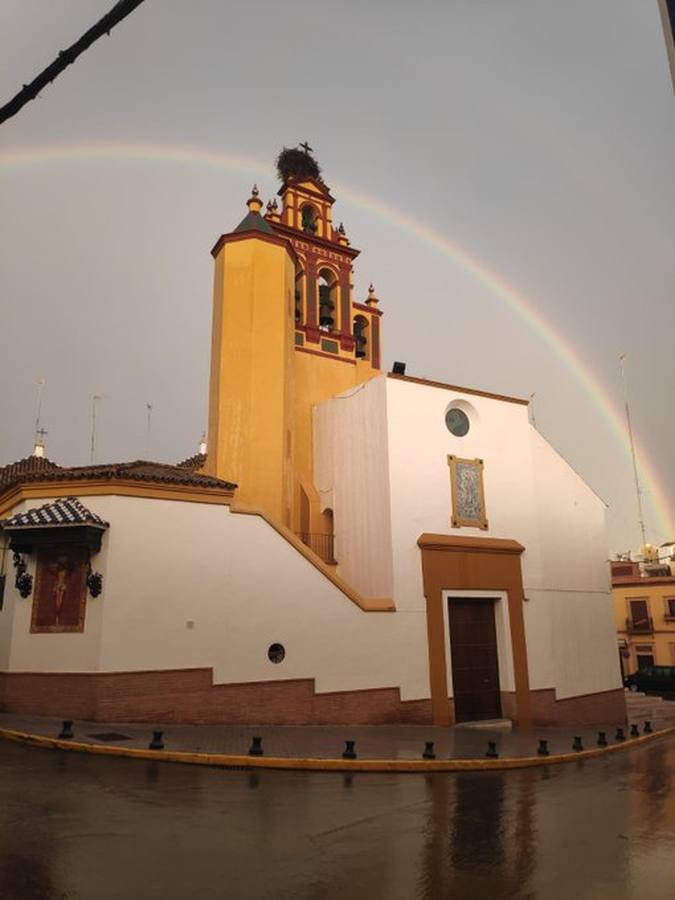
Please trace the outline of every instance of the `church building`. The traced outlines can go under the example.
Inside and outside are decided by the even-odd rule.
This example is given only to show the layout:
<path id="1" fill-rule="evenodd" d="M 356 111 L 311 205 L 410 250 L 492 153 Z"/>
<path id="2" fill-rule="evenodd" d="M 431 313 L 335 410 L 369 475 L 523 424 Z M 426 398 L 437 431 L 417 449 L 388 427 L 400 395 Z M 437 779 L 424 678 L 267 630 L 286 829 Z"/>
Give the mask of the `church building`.
<path id="1" fill-rule="evenodd" d="M 624 722 L 625 707 L 616 649 L 605 527 L 605 505 L 529 423 L 527 400 L 409 376 L 401 363 L 388 373 L 381 366 L 382 311 L 374 286 L 362 300 L 353 295 L 352 272 L 359 252 L 332 218 L 335 201 L 307 144 L 279 154 L 280 191 L 266 206 L 254 186 L 243 221 L 215 242 L 213 307 L 207 451 L 175 465 L 143 461 L 65 468 L 38 454 L 0 469 L 0 710 L 100 721 L 203 722 L 267 724 L 434 723 L 508 718 L 517 724 Z"/>

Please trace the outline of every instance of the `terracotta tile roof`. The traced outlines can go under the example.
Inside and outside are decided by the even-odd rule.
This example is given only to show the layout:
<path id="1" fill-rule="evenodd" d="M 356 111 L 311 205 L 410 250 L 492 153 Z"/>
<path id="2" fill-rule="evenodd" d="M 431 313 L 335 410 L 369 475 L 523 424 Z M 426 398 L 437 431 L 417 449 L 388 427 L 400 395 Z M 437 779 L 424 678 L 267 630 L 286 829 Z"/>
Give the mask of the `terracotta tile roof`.
<path id="1" fill-rule="evenodd" d="M 76 525 L 87 525 L 103 529 L 108 528 L 109 524 L 97 515 L 89 510 L 75 497 L 65 497 L 42 506 L 0 521 L 0 527 L 6 530 L 11 530 L 40 527 L 58 527 Z"/>
<path id="2" fill-rule="evenodd" d="M 68 467 L 61 467 L 44 458 L 31 458 L 0 468 L 0 494 L 19 484 L 42 482 L 108 480 L 120 479 L 159 484 L 173 484 L 198 487 L 217 488 L 230 491 L 236 488 L 236 484 L 217 478 L 198 473 L 191 467 L 159 463 L 143 460 L 121 463 Z"/>
<path id="3" fill-rule="evenodd" d="M 38 473 L 43 473 L 55 470 L 59 468 L 58 466 L 46 457 L 29 456 L 23 459 L 0 468 L 0 491 L 28 476 Z"/>
<path id="4" fill-rule="evenodd" d="M 205 463 L 207 458 L 206 454 L 198 453 L 176 464 L 178 468 L 189 469 L 197 469 L 202 467 Z"/>
<path id="5" fill-rule="evenodd" d="M 612 576 L 612 587 L 618 587 L 639 586 L 648 587 L 654 585 L 670 585 L 675 584 L 675 576 L 662 576 Z"/>

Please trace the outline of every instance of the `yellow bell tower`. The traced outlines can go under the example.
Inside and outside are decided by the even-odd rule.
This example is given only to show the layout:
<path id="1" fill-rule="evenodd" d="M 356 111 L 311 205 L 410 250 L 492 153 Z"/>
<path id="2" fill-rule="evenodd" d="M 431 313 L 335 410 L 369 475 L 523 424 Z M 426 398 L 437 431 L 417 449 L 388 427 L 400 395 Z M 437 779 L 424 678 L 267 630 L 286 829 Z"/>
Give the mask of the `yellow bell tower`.
<path id="1" fill-rule="evenodd" d="M 208 437 L 206 471 L 221 477 L 226 470 L 239 486 L 238 496 L 242 501 L 262 508 L 279 521 L 289 524 L 290 490 L 289 442 L 292 417 L 291 394 L 294 293 L 297 260 L 288 242 L 276 235 L 260 214 L 262 204 L 255 186 L 248 204 L 249 212 L 234 232 L 221 236 L 212 251 L 215 261 Z"/>
<path id="2" fill-rule="evenodd" d="M 257 187 L 248 201 L 248 214 L 234 231 L 221 237 L 212 250 L 215 262 L 208 443 L 205 471 L 238 483 L 237 500 L 260 509 L 298 534 L 330 562 L 329 544 L 315 539 L 332 534 L 332 511 L 322 509 L 313 481 L 312 410 L 315 405 L 380 373 L 380 310 L 372 284 L 364 304 L 352 299 L 352 268 L 359 251 L 351 247 L 342 224 L 335 228 L 332 221 L 333 198 L 323 180 L 309 145 L 283 150 L 277 161 L 282 187 L 263 215 Z"/>

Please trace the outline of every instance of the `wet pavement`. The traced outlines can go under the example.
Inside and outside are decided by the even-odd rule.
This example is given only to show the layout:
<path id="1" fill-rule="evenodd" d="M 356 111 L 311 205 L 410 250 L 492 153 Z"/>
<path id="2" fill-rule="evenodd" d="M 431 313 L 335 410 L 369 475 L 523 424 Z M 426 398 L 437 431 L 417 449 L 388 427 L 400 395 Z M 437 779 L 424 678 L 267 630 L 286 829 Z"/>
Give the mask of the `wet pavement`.
<path id="1" fill-rule="evenodd" d="M 581 737 L 583 748 L 592 749 L 597 746 L 598 730 L 605 730 L 610 745 L 615 743 L 617 723 L 602 723 L 592 726 L 537 727 L 522 729 L 382 725 L 374 726 L 253 726 L 209 725 L 100 723 L 75 721 L 73 727 L 75 741 L 94 745 L 105 743 L 119 747 L 148 748 L 153 728 L 162 729 L 165 749 L 208 754 L 246 755 L 254 735 L 261 736 L 265 756 L 330 759 L 340 758 L 347 740 L 354 740 L 359 759 L 420 759 L 426 742 L 433 741 L 437 759 L 457 758 L 461 759 L 484 758 L 488 741 L 494 741 L 501 758 L 535 756 L 540 738 L 547 740 L 550 754 L 571 753 L 575 735 Z M 0 729 L 14 730 L 54 738 L 59 735 L 62 719 L 1 713 Z M 675 711 L 669 717 L 656 720 L 653 728 L 675 725 Z M 644 731 L 644 721 L 629 719 L 637 724 L 641 735 Z M 629 741 L 630 726 L 621 724 Z"/>
<path id="2" fill-rule="evenodd" d="M 283 898 L 295 900 L 446 900 L 504 900 L 623 899 L 664 900 L 675 897 L 675 738 L 670 737 L 604 757 L 536 770 L 419 775 L 231 771 L 37 749 L 0 740 L 0 898 L 11 900 L 111 900 L 141 897 L 145 900 Z"/>

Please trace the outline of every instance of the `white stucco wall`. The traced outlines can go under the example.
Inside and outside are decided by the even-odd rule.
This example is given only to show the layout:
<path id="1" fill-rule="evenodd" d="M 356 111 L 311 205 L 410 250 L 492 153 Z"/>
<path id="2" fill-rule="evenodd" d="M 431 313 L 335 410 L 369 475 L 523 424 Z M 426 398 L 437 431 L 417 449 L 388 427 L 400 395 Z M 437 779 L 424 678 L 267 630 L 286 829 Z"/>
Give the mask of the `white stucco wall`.
<path id="1" fill-rule="evenodd" d="M 341 444 L 338 451 L 334 444 L 331 459 L 325 446 L 340 429 L 335 404 L 343 422 L 354 399 L 347 397 L 321 405 L 317 417 L 323 428 L 317 432 L 316 450 L 337 473 L 358 465 L 351 457 L 367 455 L 375 459 L 375 468 L 388 470 L 393 562 L 393 594 L 398 610 L 416 613 L 424 609 L 421 560 L 417 539 L 424 532 L 518 540 L 526 549 L 521 558 L 525 593 L 524 613 L 531 689 L 555 688 L 559 698 L 620 688 L 608 579 L 604 504 L 529 423 L 527 405 L 384 376 L 369 384 L 368 407 L 361 400 L 361 411 L 382 419 L 377 407 L 386 408 L 387 438 L 367 445 L 357 439 Z M 447 455 L 484 460 L 484 479 L 488 530 L 451 527 L 452 502 Z M 445 413 L 450 405 L 458 405 L 468 414 L 471 426 L 465 437 L 454 437 L 445 426 Z M 334 476 L 335 506 L 345 502 L 340 494 L 351 491 L 351 479 Z M 368 483 L 358 485 L 367 503 L 375 502 L 376 492 Z M 362 566 L 368 567 L 368 534 L 361 536 Z M 335 518 L 336 535 L 349 525 Z M 325 484 L 331 481 L 324 469 L 319 472 Z"/>
<path id="2" fill-rule="evenodd" d="M 425 616 L 363 612 L 260 517 L 230 513 L 228 506 L 110 496 L 81 498 L 84 504 L 111 523 L 102 553 L 94 557 L 93 566 L 104 573 L 103 593 L 96 599 L 88 598 L 84 634 L 29 634 L 31 599 L 26 600 L 13 626 L 9 671 L 123 671 L 213 666 L 215 683 L 315 678 L 317 692 L 400 686 L 403 700 L 429 697 Z M 267 659 L 268 646 L 278 641 L 287 649 L 284 661 L 277 666 Z"/>
<path id="3" fill-rule="evenodd" d="M 0 612 L 0 668 L 11 671 L 115 671 L 213 667 L 216 683 L 315 678 L 318 692 L 399 686 L 404 700 L 429 697 L 427 631 L 418 536 L 424 532 L 514 539 L 523 544 L 524 610 L 531 688 L 555 688 L 558 699 L 620 687 L 606 560 L 603 503 L 529 424 L 525 405 L 382 376 L 317 408 L 315 420 L 316 482 L 324 502 L 334 510 L 339 573 L 366 596 L 394 596 L 396 613 L 364 613 L 260 517 L 235 514 L 224 506 L 115 496 L 81 498 L 84 504 L 112 524 L 92 565 L 105 576 L 102 596 L 88 599 L 84 634 L 30 634 L 31 601 L 18 598 L 9 572 L 4 611 Z M 488 530 L 452 528 L 448 455 L 483 459 Z M 513 663 L 507 648 L 508 616 L 497 622 L 502 690 L 510 690 Z M 445 427 L 445 413 L 450 403 L 461 403 L 471 420 L 469 434 L 456 438 Z M 266 649 L 277 641 L 287 648 L 282 665 L 269 662 Z M 497 612 L 506 609 L 505 597 L 498 597 Z M 448 686 L 452 685 L 448 647 Z"/>
<path id="4" fill-rule="evenodd" d="M 536 658 L 533 670 L 542 681 L 548 680 L 560 699 L 621 687 L 620 665 L 618 659 L 606 535 L 606 505 L 537 431 L 531 428 L 532 456 L 540 540 L 541 571 L 531 574 L 525 585 L 530 602 L 526 606 L 526 627 L 530 629 L 539 608 L 545 610 L 549 630 L 547 659 Z"/>
<path id="5" fill-rule="evenodd" d="M 18 595 L 13 586 L 15 574 L 11 563 L 12 555 L 7 551 L 5 563 L 5 572 L 7 576 L 3 603 L 0 612 L 0 671 L 7 670 L 10 656 L 13 620 L 16 600 Z M 4 537 L 0 537 L 0 541 L 4 541 Z"/>
<path id="6" fill-rule="evenodd" d="M 318 406 L 314 411 L 315 485 L 322 499 L 322 507 L 333 509 L 335 528 L 335 552 L 340 576 L 366 597 L 391 597 L 393 589 L 390 500 L 387 436 L 386 379 L 376 378 Z"/>
<path id="7" fill-rule="evenodd" d="M 394 591 L 397 604 L 402 608 L 418 608 L 423 602 L 420 553 L 416 541 L 423 532 L 514 539 L 519 541 L 528 549 L 523 558 L 523 568 L 539 569 L 538 523 L 534 514 L 534 486 L 526 406 L 395 379 L 386 379 L 387 393 L 392 523 L 392 537 L 394 548 Z M 478 528 L 451 528 L 452 504 L 448 455 L 484 460 L 484 478 L 488 532 Z M 455 437 L 446 429 L 445 416 L 448 405 L 461 402 L 472 424 L 466 437 Z"/>

